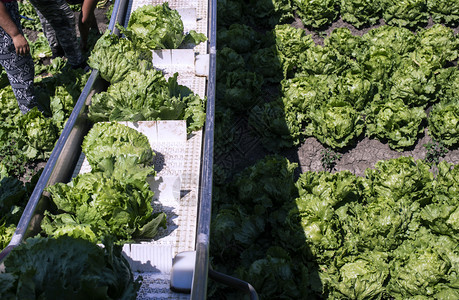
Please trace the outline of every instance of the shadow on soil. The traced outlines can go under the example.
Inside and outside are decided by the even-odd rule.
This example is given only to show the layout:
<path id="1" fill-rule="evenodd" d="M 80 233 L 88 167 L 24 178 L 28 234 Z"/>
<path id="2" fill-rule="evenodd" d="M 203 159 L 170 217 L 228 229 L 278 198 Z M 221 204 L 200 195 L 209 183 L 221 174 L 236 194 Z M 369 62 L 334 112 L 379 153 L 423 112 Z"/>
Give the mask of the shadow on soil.
<path id="1" fill-rule="evenodd" d="M 232 40 L 219 39 L 217 57 L 217 90 L 214 147 L 215 153 L 213 183 L 213 196 L 210 247 L 211 265 L 214 270 L 243 280 L 251 284 L 257 292 L 260 299 L 319 299 L 322 292 L 322 285 L 319 275 L 319 267 L 310 254 L 296 203 L 298 197 L 298 190 L 295 184 L 301 173 L 297 149 L 279 155 L 281 149 L 287 144 L 292 147 L 292 141 L 283 139 L 289 132 L 282 103 L 279 99 L 280 78 L 275 78 L 276 74 L 283 74 L 279 58 L 274 55 L 267 63 L 256 59 L 257 53 L 264 53 L 263 57 L 267 57 L 275 43 L 275 35 L 251 45 L 250 52 L 236 51 L 231 46 L 232 41 L 236 41 L 240 44 L 253 42 L 244 40 L 254 36 L 252 32 L 245 34 L 241 31 L 227 29 L 226 33 Z M 248 295 L 236 291 L 234 287 L 229 287 L 209 280 L 208 291 L 208 299 L 249 299 Z M 279 20 L 268 20 L 276 25 Z M 270 67 L 262 67 L 264 62 Z"/>

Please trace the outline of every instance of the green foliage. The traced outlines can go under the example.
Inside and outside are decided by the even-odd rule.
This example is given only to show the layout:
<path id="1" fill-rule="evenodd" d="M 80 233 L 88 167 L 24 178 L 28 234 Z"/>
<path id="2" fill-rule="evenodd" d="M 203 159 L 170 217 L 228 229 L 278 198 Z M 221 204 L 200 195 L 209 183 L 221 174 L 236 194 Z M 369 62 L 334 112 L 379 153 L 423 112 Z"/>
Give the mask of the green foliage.
<path id="1" fill-rule="evenodd" d="M 16 100 L 10 85 L 0 90 L 0 114 L 2 121 L 0 128 L 0 171 L 1 175 L 0 192 L 0 199 L 3 204 L 0 221 L 1 243 L 3 248 L 9 242 L 21 215 L 24 206 L 38 179 L 41 170 L 36 167 L 38 163 L 48 158 L 63 127 L 73 108 L 74 103 L 79 95 L 87 77 L 81 70 L 75 71 L 61 65 L 57 66 L 52 64 L 48 70 L 52 71 L 53 76 L 45 78 L 35 77 L 35 89 L 38 100 L 47 112 L 45 116 L 35 108 L 23 115 L 20 111 Z"/>
<path id="2" fill-rule="evenodd" d="M 426 117 L 426 115 L 423 109 L 419 107 L 410 108 L 404 104 L 402 100 L 398 99 L 392 102 L 372 102 L 368 108 L 366 118 L 366 135 L 371 137 L 375 136 L 380 139 L 387 140 L 390 147 L 395 150 L 400 151 L 414 145 L 417 140 L 418 134 L 420 134 L 423 128 L 420 125 Z"/>
<path id="3" fill-rule="evenodd" d="M 403 27 L 389 26 L 386 25 L 371 29 L 368 33 L 363 35 L 362 38 L 367 44 L 367 46 L 374 46 L 377 48 L 390 49 L 394 52 L 401 55 L 413 51 L 417 47 L 418 43 L 415 35 L 408 29 Z"/>
<path id="4" fill-rule="evenodd" d="M 457 25 L 459 21 L 459 4 L 457 1 L 441 0 L 427 0 L 427 4 L 428 10 L 431 14 L 434 22 L 439 23 L 445 23 L 452 26 Z"/>
<path id="5" fill-rule="evenodd" d="M 101 77 L 111 83 L 115 83 L 124 79 L 128 73 L 132 70 L 138 71 L 142 73 L 149 69 L 152 67 L 151 58 L 151 52 L 137 50 L 131 41 L 112 34 L 107 30 L 98 40 L 93 49 L 88 59 L 88 65 L 93 68 L 99 70 Z"/>
<path id="6" fill-rule="evenodd" d="M 331 171 L 339 160 L 341 159 L 342 155 L 341 153 L 338 153 L 328 148 L 325 149 L 321 151 L 321 161 L 322 167 L 326 170 Z"/>
<path id="7" fill-rule="evenodd" d="M 28 18 L 29 19 L 23 18 L 20 20 L 22 28 L 24 28 L 36 31 L 42 31 L 42 28 L 41 23 L 35 9 L 29 1 L 25 0 L 23 1 L 18 1 L 18 8 L 19 14 Z"/>
<path id="8" fill-rule="evenodd" d="M 218 18 L 217 26 L 221 27 L 230 25 L 234 23 L 238 23 L 246 19 L 244 12 L 244 3 L 238 0 L 217 0 L 217 20 Z"/>
<path id="9" fill-rule="evenodd" d="M 262 75 L 264 80 L 267 82 L 279 82 L 283 79 L 281 63 L 278 57 L 276 47 L 272 46 L 273 47 L 263 48 L 258 50 L 251 55 L 248 64 L 249 69 L 258 74 Z"/>
<path id="10" fill-rule="evenodd" d="M 458 259 L 457 245 L 457 241 L 453 240 L 446 236 L 439 236 L 432 234 L 425 228 L 422 228 L 414 234 L 413 239 L 408 239 L 397 249 L 393 253 L 394 258 L 390 268 L 390 280 L 387 285 L 387 292 L 397 298 L 417 297 L 436 298 L 444 293 L 457 296 L 457 289 L 453 286 L 457 280 L 455 273 L 457 268 L 454 262 Z"/>
<path id="11" fill-rule="evenodd" d="M 347 146 L 355 144 L 356 140 L 364 130 L 364 121 L 358 112 L 349 104 L 343 101 L 331 101 L 328 103 L 311 110 L 310 116 L 311 122 L 306 129 L 307 134 L 315 137 L 322 143 L 334 149 L 341 149 Z"/>
<path id="12" fill-rule="evenodd" d="M 49 157 L 59 136 L 59 130 L 51 118 L 47 118 L 35 107 L 22 117 L 18 125 L 21 136 L 25 139 L 26 145 L 25 149 L 25 154 L 29 159 Z"/>
<path id="13" fill-rule="evenodd" d="M 150 189 L 147 178 L 155 175 L 153 167 L 143 166 L 152 162 L 153 154 L 146 137 L 136 131 L 118 123 L 100 123 L 95 125 L 84 139 L 82 149 L 88 157 L 92 172 L 80 174 L 67 184 L 59 183 L 46 188 L 60 213 L 56 214 L 47 211 L 41 225 L 44 232 L 51 236 L 61 236 L 66 235 L 86 239 L 95 243 L 100 242 L 105 238 L 111 236 L 116 237 L 116 242 L 129 241 L 135 238 L 151 238 L 155 236 L 159 227 L 165 227 L 165 213 L 154 212 L 151 203 L 154 194 Z"/>
<path id="14" fill-rule="evenodd" d="M 340 9 L 341 14 L 343 19 L 358 28 L 367 25 L 372 25 L 378 22 L 381 16 L 381 9 L 380 0 L 341 0 Z"/>
<path id="15" fill-rule="evenodd" d="M 342 27 L 344 28 L 337 28 L 331 32 L 331 34 L 324 39 L 324 43 L 326 47 L 332 48 L 337 50 L 341 54 L 349 57 L 356 58 L 361 54 L 363 43 L 362 37 L 352 35 L 350 29 Z"/>
<path id="16" fill-rule="evenodd" d="M 280 23 L 286 22 L 292 19 L 294 15 L 291 0 L 251 0 L 247 6 L 247 10 L 252 20 L 248 19 L 254 24 L 263 25 L 272 27 Z"/>
<path id="17" fill-rule="evenodd" d="M 8 162 L 2 160 L 0 164 L 0 249 L 4 249 L 10 241 L 13 235 L 26 203 L 26 198 L 28 195 L 27 190 L 24 184 L 16 178 L 8 175 L 6 168 L 3 164 Z"/>
<path id="18" fill-rule="evenodd" d="M 155 155 L 151 148 L 147 137 L 143 134 L 134 129 L 122 124 L 115 122 L 109 122 L 107 123 L 96 123 L 85 137 L 82 146 L 82 150 L 93 170 L 100 170 L 99 166 L 103 167 L 107 160 L 113 163 L 117 162 L 117 157 L 122 156 L 126 156 L 133 159 L 136 163 L 142 166 L 147 166 L 152 164 Z"/>
<path id="19" fill-rule="evenodd" d="M 39 33 L 35 41 L 33 42 L 29 42 L 30 49 L 30 53 L 35 63 L 39 62 L 40 59 L 43 59 L 47 57 L 51 57 L 52 56 L 52 52 L 47 39 L 46 38 L 43 33 Z"/>
<path id="20" fill-rule="evenodd" d="M 55 239 L 51 238 L 32 238 L 12 250 L 5 260 L 5 273 L 0 274 L 0 295 L 2 299 L 28 298 L 59 299 L 69 298 L 76 299 L 86 298 L 109 299 L 135 299 L 140 283 L 135 281 L 127 260 L 121 255 L 121 247 L 114 247 L 107 242 L 103 248 L 84 240 L 65 237 Z"/>
<path id="21" fill-rule="evenodd" d="M 317 29 L 330 24 L 336 19 L 339 13 L 339 0 L 293 0 L 294 5 L 297 7 L 297 12 L 305 26 L 310 27 Z"/>
<path id="22" fill-rule="evenodd" d="M 383 10 L 383 16 L 385 20 L 388 25 L 393 25 L 403 27 L 407 27 L 414 28 L 427 25 L 429 15 L 427 11 L 427 6 L 425 0 L 382 0 Z"/>
<path id="23" fill-rule="evenodd" d="M 254 129 L 259 137 L 261 137 L 261 142 L 266 149 L 273 152 L 277 152 L 282 149 L 289 148 L 300 143 L 303 135 L 300 128 L 297 124 L 296 116 L 292 115 L 286 115 L 285 112 L 282 101 L 276 100 L 271 102 L 257 105 L 249 112 L 249 126 Z"/>
<path id="24" fill-rule="evenodd" d="M 305 31 L 286 24 L 282 25 L 276 25 L 272 32 L 276 47 L 278 59 L 279 59 L 283 69 L 283 73 L 286 78 L 294 72 L 299 67 L 300 59 L 300 54 L 307 50 L 309 48 L 315 45 L 311 35 L 306 35 Z"/>
<path id="25" fill-rule="evenodd" d="M 384 283 L 389 278 L 388 261 L 386 253 L 371 252 L 366 252 L 353 256 L 350 255 L 344 258 L 336 267 L 334 266 L 333 271 L 321 274 L 321 278 L 325 281 L 329 282 L 330 287 L 329 299 L 377 299 L 381 298 L 385 291 Z"/>
<path id="26" fill-rule="evenodd" d="M 350 70 L 350 71 L 344 73 L 337 79 L 335 88 L 333 92 L 337 99 L 348 103 L 357 111 L 363 111 L 369 102 L 373 99 L 375 92 L 376 88 L 370 80 L 366 79 L 362 73 Z"/>
<path id="27" fill-rule="evenodd" d="M 246 111 L 257 104 L 261 93 L 261 89 L 263 82 L 263 76 L 254 72 L 246 71 L 235 71 L 231 72 L 228 72 L 224 81 L 217 82 L 217 98 L 224 107 L 233 109 L 239 112 Z"/>
<path id="28" fill-rule="evenodd" d="M 459 96 L 456 100 L 452 99 L 451 101 L 446 102 L 446 101 L 435 104 L 429 114 L 428 120 L 429 124 L 428 126 L 429 132 L 432 136 L 446 146 L 451 147 L 459 143 Z"/>
<path id="29" fill-rule="evenodd" d="M 364 174 L 371 182 L 368 186 L 368 193 L 377 201 L 383 201 L 386 199 L 392 199 L 396 201 L 403 198 L 409 198 L 413 201 L 417 201 L 421 203 L 432 200 L 432 185 L 433 175 L 429 172 L 430 166 L 420 160 L 416 161 L 411 157 L 400 156 L 399 158 L 390 160 L 377 162 L 374 169 L 367 169 Z"/>
<path id="30" fill-rule="evenodd" d="M 227 47 L 225 47 L 217 52 L 217 67 L 216 67 L 218 71 L 216 75 L 218 80 L 223 80 L 229 72 L 238 71 L 244 71 L 246 65 L 243 56 L 239 54 L 234 50 Z"/>
<path id="31" fill-rule="evenodd" d="M 431 50 L 437 55 L 441 57 L 439 61 L 453 61 L 458 58 L 459 48 L 459 42 L 454 33 L 453 29 L 439 24 L 436 24 L 431 27 L 426 29 L 420 30 L 417 35 L 417 39 L 422 50 L 426 51 Z"/>
<path id="32" fill-rule="evenodd" d="M 298 297 L 297 285 L 299 272 L 298 268 L 285 251 L 275 245 L 279 243 L 274 238 L 275 232 L 284 221 L 286 210 L 285 205 L 296 196 L 293 177 L 297 164 L 291 163 L 285 158 L 275 156 L 268 156 L 242 171 L 229 182 L 220 187 L 215 195 L 220 195 L 213 203 L 213 213 L 211 225 L 211 239 L 219 242 L 212 245 L 211 250 L 216 269 L 229 274 L 235 272 L 234 276 L 239 276 L 252 284 L 260 295 L 269 298 L 283 293 L 287 297 Z M 235 293 L 233 288 L 225 292 L 226 295 Z M 277 281 L 284 283 L 272 286 Z"/>
<path id="33" fill-rule="evenodd" d="M 182 20 L 177 10 L 171 9 L 166 1 L 161 5 L 145 5 L 136 10 L 131 13 L 126 29 L 120 26 L 118 27 L 125 36 L 134 43 L 135 47 L 145 47 L 152 50 L 163 49 L 175 49 L 184 43 L 186 44 L 191 43 L 195 45 L 206 40 L 205 35 L 192 30 L 187 34 L 185 34 Z"/>
<path id="34" fill-rule="evenodd" d="M 16 227 L 14 224 L 7 225 L 6 223 L 0 223 L 0 249 L 2 249 L 6 248 L 14 234 Z M 1 295 L 1 291 L 0 293 Z"/>
<path id="35" fill-rule="evenodd" d="M 401 99 L 408 107 L 426 107 L 431 102 L 433 102 L 438 91 L 438 86 L 432 73 L 429 69 L 424 70 L 417 65 L 410 59 L 407 59 L 400 62 L 400 65 L 394 71 L 391 78 L 389 94 L 390 99 Z"/>
<path id="36" fill-rule="evenodd" d="M 235 120 L 236 120 L 234 112 L 230 109 L 217 109 L 215 113 L 215 125 L 214 129 L 215 133 L 214 142 L 214 149 L 216 157 L 227 154 L 234 150 L 236 146 L 237 140 L 237 130 L 235 124 Z"/>
<path id="37" fill-rule="evenodd" d="M 436 165 L 438 165 L 440 158 L 444 157 L 448 152 L 448 150 L 443 143 L 437 141 L 433 139 L 432 141 L 427 143 L 423 145 L 427 150 L 426 156 L 425 157 L 425 161 L 428 163 L 432 163 Z"/>
<path id="38" fill-rule="evenodd" d="M 253 178 L 251 182 L 241 181 L 246 190 L 220 179 L 213 192 L 212 240 L 211 251 L 215 268 L 252 283 L 262 299 L 458 299 L 457 285 L 458 183 L 456 166 L 438 162 L 438 177 L 429 172 L 432 164 L 406 157 L 389 161 L 381 161 L 362 178 L 347 172 L 304 172 L 297 182 L 298 198 L 286 200 L 281 208 L 258 199 L 271 199 L 272 192 L 265 189 L 264 178 Z M 456 24 L 453 1 L 405 0 L 352 0 L 318 1 L 291 1 L 296 13 L 302 20 L 306 30 L 296 23 L 280 22 L 269 32 L 272 14 L 264 15 L 263 11 L 272 11 L 273 1 L 219 1 L 222 34 L 217 43 L 224 54 L 217 70 L 220 92 L 228 81 L 228 73 L 254 71 L 254 53 L 265 51 L 274 44 L 283 74 L 280 96 L 271 94 L 270 102 L 254 105 L 260 97 L 252 97 L 243 103 L 237 102 L 252 90 L 233 98 L 230 105 L 222 105 L 242 114 L 250 106 L 249 125 L 267 150 L 276 152 L 300 144 L 306 135 L 316 131 L 317 139 L 324 145 L 336 144 L 335 149 L 351 144 L 365 128 L 367 135 L 388 143 L 391 148 L 401 152 L 413 147 L 426 126 L 426 109 L 433 105 L 429 118 L 434 116 L 438 106 L 457 102 L 459 83 L 456 62 L 458 56 L 457 37 L 452 29 L 437 23 Z M 361 36 L 354 36 L 347 27 L 324 31 L 338 17 L 356 27 L 377 26 Z M 456 129 L 441 122 L 454 124 L 454 113 L 445 121 L 441 116 L 438 127 L 450 134 Z M 240 296 L 222 287 L 214 297 L 231 299 Z M 337 162 L 332 150 L 322 156 L 330 163 Z M 325 37 L 324 44 L 314 45 L 313 37 Z M 431 15 L 436 25 L 420 29 L 429 19 Z M 244 85 L 232 77 L 229 86 Z M 268 36 L 263 40 L 258 33 L 265 30 Z M 354 117 L 366 124 L 356 126 Z M 249 81 L 242 74 L 240 82 Z M 256 196 L 250 193 L 256 185 Z M 388 25 L 379 26 L 380 19 Z M 341 26 L 341 20 L 333 25 Z M 277 70 L 277 62 L 271 65 Z"/>
<path id="39" fill-rule="evenodd" d="M 422 222 L 435 233 L 448 236 L 454 240 L 458 240 L 459 226 L 459 213 L 457 201 L 459 194 L 458 184 L 459 182 L 459 169 L 458 165 L 453 165 L 442 161 L 437 165 L 438 169 L 438 173 L 435 179 L 434 184 L 435 193 L 431 203 L 427 205 L 421 210 L 420 215 Z"/>
<path id="40" fill-rule="evenodd" d="M 218 31 L 217 40 L 217 44 L 219 49 L 226 47 L 230 48 L 240 54 L 247 53 L 251 52 L 257 49 L 258 43 L 260 37 L 258 33 L 251 27 L 247 25 L 235 23 L 230 25 L 227 29 L 225 28 Z"/>
<path id="41" fill-rule="evenodd" d="M 8 143 L 2 143 L 0 146 L 0 153 L 1 165 L 6 169 L 8 174 L 10 174 L 19 178 L 25 173 L 26 169 L 26 165 L 29 159 L 22 150 L 19 146 L 17 141 L 13 139 L 13 134 L 9 135 L 11 139 Z M 0 131 L 3 131 L 2 137 L 3 139 L 5 133 L 3 127 Z M 17 132 L 14 133 L 17 134 Z"/>
<path id="42" fill-rule="evenodd" d="M 166 80 L 162 72 L 153 69 L 142 72 L 136 71 L 130 71 L 122 81 L 113 84 L 109 86 L 106 92 L 102 92 L 94 96 L 89 107 L 89 117 L 93 122 L 108 121 L 142 121 L 165 120 L 186 120 L 188 130 L 191 131 L 201 129 L 205 120 L 205 99 L 202 99 L 188 88 L 178 84 L 177 80 L 178 72 Z"/>
<path id="43" fill-rule="evenodd" d="M 348 60 L 343 56 L 336 50 L 330 47 L 323 47 L 319 45 L 312 47 L 308 48 L 302 56 L 301 59 L 302 59 L 300 68 L 301 72 L 303 72 L 312 75 L 325 75 L 338 74 L 344 70 L 348 67 Z"/>

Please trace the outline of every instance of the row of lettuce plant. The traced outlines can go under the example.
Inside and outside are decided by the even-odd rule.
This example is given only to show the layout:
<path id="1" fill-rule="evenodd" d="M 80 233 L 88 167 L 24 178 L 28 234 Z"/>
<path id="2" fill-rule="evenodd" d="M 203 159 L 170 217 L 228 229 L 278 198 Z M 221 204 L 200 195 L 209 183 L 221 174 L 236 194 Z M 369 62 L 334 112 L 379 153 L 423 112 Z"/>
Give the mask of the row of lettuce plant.
<path id="1" fill-rule="evenodd" d="M 459 296 L 457 288 L 458 230 L 459 214 L 458 197 L 459 167 L 442 161 L 439 165 L 439 171 L 436 177 L 429 171 L 430 166 L 421 160 L 416 161 L 411 157 L 402 157 L 377 163 L 374 169 L 367 169 L 363 178 L 346 171 L 335 173 L 306 171 L 295 180 L 295 171 L 298 165 L 281 156 L 268 156 L 233 176 L 229 181 L 223 176 L 216 177 L 214 195 L 211 237 L 212 261 L 216 268 L 250 282 L 258 292 L 261 299 L 453 299 Z M 227 288 L 212 286 L 211 294 L 216 298 L 238 298 L 237 292 Z"/>
<path id="2" fill-rule="evenodd" d="M 187 121 L 189 131 L 201 129 L 205 119 L 205 100 L 196 95 L 188 88 L 179 84 L 177 73 L 166 79 L 163 73 L 152 68 L 151 49 L 176 48 L 183 43 L 198 43 L 205 40 L 205 35 L 194 32 L 185 35 L 180 15 L 165 4 L 156 6 L 148 5 L 133 12 L 127 28 L 119 27 L 127 38 L 121 38 L 107 32 L 98 40 L 88 60 L 90 66 L 99 71 L 100 76 L 108 82 L 108 89 L 93 96 L 88 109 L 88 117 L 94 124 L 83 140 L 82 149 L 92 170 L 77 175 L 68 183 L 59 183 L 46 188 L 51 207 L 45 211 L 41 225 L 42 232 L 14 249 L 5 261 L 6 272 L 4 276 L 8 282 L 0 292 L 1 298 L 32 294 L 36 298 L 65 298 L 71 296 L 76 299 L 85 297 L 107 299 L 135 299 L 142 280 L 141 276 L 135 279 L 127 261 L 121 254 L 121 248 L 124 243 L 142 240 L 151 240 L 166 223 L 166 215 L 162 212 L 153 210 L 153 194 L 146 179 L 156 176 L 153 164 L 155 155 L 146 136 L 136 130 L 116 121 L 172 120 L 183 119 Z M 21 261 L 17 258 L 26 255 L 28 259 Z M 153 27 L 149 19 L 157 20 Z M 72 259 L 75 254 L 79 255 L 79 259 Z M 102 248 L 96 244 L 104 244 Z"/>
<path id="3" fill-rule="evenodd" d="M 324 41 L 325 46 L 315 45 L 310 34 L 286 24 L 277 26 L 265 35 L 258 34 L 253 28 L 242 24 L 233 24 L 227 29 L 221 29 L 219 36 L 219 73 L 218 92 L 224 107 L 241 112 L 257 103 L 266 84 L 280 82 L 280 96 L 275 101 L 256 105 L 250 112 L 250 125 L 263 135 L 263 141 L 269 150 L 301 144 L 305 137 L 314 136 L 323 144 L 334 149 L 340 149 L 354 145 L 361 134 L 387 142 L 392 149 L 402 151 L 413 146 L 427 125 L 432 137 L 451 147 L 459 143 L 459 133 L 456 125 L 459 112 L 458 96 L 459 72 L 454 64 L 458 58 L 459 42 L 452 29 L 439 24 L 420 30 L 416 35 L 404 27 L 382 26 L 371 30 L 362 36 L 355 36 L 346 28 L 335 29 Z M 431 107 L 432 111 L 427 119 L 426 109 Z"/>
<path id="4" fill-rule="evenodd" d="M 341 18 L 345 22 L 359 28 L 383 23 L 390 25 L 411 28 L 425 27 L 431 20 L 437 23 L 443 23 L 453 27 L 458 25 L 459 19 L 459 5 L 456 1 L 444 0 L 409 0 L 405 1 L 385 0 L 267 0 L 255 1 L 219 0 L 220 24 L 225 25 L 238 22 L 250 24 L 276 25 L 279 21 L 297 15 L 305 27 L 312 29 L 324 29 L 335 21 Z"/>
<path id="5" fill-rule="evenodd" d="M 254 139 L 260 139 L 266 151 L 280 154 L 263 158 L 241 172 L 215 165 L 211 238 L 211 253 L 213 268 L 249 281 L 263 299 L 444 299 L 458 297 L 456 284 L 458 185 L 457 166 L 440 161 L 436 177 L 429 171 L 431 164 L 408 157 L 379 162 L 361 178 L 346 171 L 333 174 L 328 172 L 306 172 L 300 175 L 296 165 L 280 155 L 300 146 L 306 137 L 313 136 L 325 146 L 341 152 L 355 145 L 363 134 L 379 140 L 397 151 L 411 150 L 424 131 L 450 149 L 457 147 L 459 140 L 458 56 L 457 7 L 449 1 L 218 1 L 217 99 L 215 153 L 221 159 L 235 151 L 240 152 L 238 125 L 245 118 Z M 241 297 L 237 293 L 223 286 L 211 284 L 209 294 L 216 299 Z M 345 21 L 336 23 L 347 27 L 307 34 L 308 30 L 323 29 L 339 18 Z M 349 28 L 372 25 L 378 25 L 355 36 Z M 434 24 L 426 26 L 430 14 Z"/>
<path id="6" fill-rule="evenodd" d="M 0 248 L 3 249 L 9 241 L 24 207 L 59 136 L 87 80 L 89 74 L 80 69 L 75 70 L 69 67 L 64 59 L 60 58 L 50 59 L 52 55 L 48 42 L 42 32 L 41 24 L 34 8 L 28 1 L 18 2 L 22 25 L 26 32 L 26 39 L 29 32 L 35 37 L 33 41 L 29 40 L 30 52 L 35 64 L 35 74 L 34 83 L 37 100 L 44 111 L 32 110 L 26 114 L 21 114 L 4 70 L 1 70 L 0 81 L 1 116 L 2 120 L 0 127 L 0 186 L 1 194 L 0 201 L 1 219 L 0 223 L 1 239 Z M 96 37 L 91 33 L 90 40 L 91 44 L 95 42 Z M 77 6 L 71 8 L 77 10 Z"/>

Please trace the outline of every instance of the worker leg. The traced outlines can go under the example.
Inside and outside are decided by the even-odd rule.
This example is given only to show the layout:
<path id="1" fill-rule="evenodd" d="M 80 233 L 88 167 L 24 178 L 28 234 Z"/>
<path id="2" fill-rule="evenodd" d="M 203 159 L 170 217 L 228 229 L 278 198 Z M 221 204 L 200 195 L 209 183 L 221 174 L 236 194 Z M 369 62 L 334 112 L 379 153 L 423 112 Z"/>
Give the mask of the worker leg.
<path id="1" fill-rule="evenodd" d="M 97 5 L 98 1 L 96 0 L 84 0 L 81 11 L 79 19 L 79 26 L 81 42 L 81 48 L 87 51 L 87 44 L 89 32 L 90 29 L 94 29 L 98 31 L 97 21 L 95 17 L 94 11 Z"/>
<path id="2" fill-rule="evenodd" d="M 76 35 L 75 18 L 73 12 L 65 0 L 29 0 L 32 4 L 44 17 L 54 30 L 57 40 L 63 49 L 68 61 L 71 66 L 80 66 L 83 62 L 83 58 Z"/>
<path id="3" fill-rule="evenodd" d="M 40 20 L 43 30 L 43 32 L 48 41 L 48 43 L 50 47 L 54 57 L 59 56 L 63 56 L 64 54 L 63 50 L 59 43 L 57 39 L 56 33 L 51 25 L 48 21 L 42 14 L 39 10 L 36 10 L 38 16 Z"/>
<path id="4" fill-rule="evenodd" d="M 22 113 L 25 113 L 37 105 L 36 99 L 34 93 L 33 78 L 34 80 L 34 65 L 33 60 L 30 54 L 23 56 L 17 55 L 15 49 L 12 39 L 1 27 L 0 30 L 0 63 L 6 72 L 19 106 Z M 16 25 L 22 33 L 22 29 L 20 24 L 17 2 L 4 3 Z"/>

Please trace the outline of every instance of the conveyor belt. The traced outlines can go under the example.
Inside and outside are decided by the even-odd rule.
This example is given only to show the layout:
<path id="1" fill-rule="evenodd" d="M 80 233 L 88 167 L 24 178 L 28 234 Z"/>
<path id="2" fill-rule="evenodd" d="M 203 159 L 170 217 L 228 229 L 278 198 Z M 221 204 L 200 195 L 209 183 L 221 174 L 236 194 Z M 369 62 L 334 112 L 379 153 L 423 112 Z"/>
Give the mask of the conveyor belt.
<path id="1" fill-rule="evenodd" d="M 163 167 L 155 164 L 155 169 L 161 169 L 158 173 L 158 177 L 167 176 L 178 176 L 181 184 L 179 199 L 163 199 L 159 196 L 159 205 L 166 213 L 168 218 L 167 229 L 161 233 L 160 237 L 148 243 L 143 243 L 135 248 L 131 247 L 130 258 L 135 256 L 142 261 L 150 261 L 156 252 L 163 251 L 163 257 L 157 256 L 161 260 L 170 260 L 177 254 L 184 251 L 191 251 L 195 250 L 198 207 L 199 183 L 202 146 L 202 130 L 188 136 L 186 143 L 172 143 L 162 142 L 151 145 L 154 151 L 160 153 L 162 160 L 158 164 L 164 163 Z M 178 83 L 186 86 L 201 97 L 206 97 L 207 78 L 196 74 L 196 61 L 195 57 L 199 54 L 207 54 L 207 46 L 205 42 L 191 49 L 183 49 L 170 51 L 166 50 L 159 51 L 157 56 L 154 52 L 153 67 L 162 70 L 167 78 L 178 72 Z M 135 273 L 142 276 L 143 282 L 139 292 L 138 299 L 187 299 L 191 296 L 172 292 L 169 287 L 170 269 L 162 269 L 152 266 L 155 271 L 141 270 Z M 192 30 L 207 34 L 207 1 L 168 1 L 169 6 L 179 12 L 184 23 L 185 32 Z M 134 0 L 128 3 L 128 14 L 125 20 L 127 26 L 130 14 L 143 5 L 159 5 L 166 1 L 156 1 Z M 167 251 L 171 251 L 171 255 L 168 255 Z M 130 264 L 135 270 L 135 265 Z M 164 135 L 168 135 L 165 131 Z"/>
<path id="2" fill-rule="evenodd" d="M 198 286 L 199 293 L 196 299 L 204 299 L 207 286 L 208 249 L 212 176 L 213 136 L 215 80 L 215 69 L 209 73 L 208 64 L 209 54 L 207 50 L 209 41 L 190 49 L 179 49 L 192 52 L 193 62 L 182 63 L 180 53 L 174 53 L 175 57 L 170 63 L 163 61 L 153 61 L 154 65 L 165 73 L 167 77 L 179 72 L 178 83 L 188 87 L 201 97 L 207 96 L 207 113 L 205 129 L 187 135 L 184 122 L 174 124 L 180 128 L 178 136 L 185 136 L 182 140 L 174 140 L 167 130 L 158 129 L 157 134 L 173 139 L 158 139 L 150 144 L 157 154 L 155 168 L 158 173 L 157 179 L 165 183 L 173 183 L 178 188 L 167 191 L 163 186 L 157 184 L 157 198 L 155 204 L 168 215 L 168 227 L 154 240 L 125 245 L 123 250 L 134 271 L 136 276 L 141 275 L 144 279 L 138 299 L 184 299 L 193 298 L 194 292 L 190 295 L 172 293 L 169 288 L 169 279 L 173 256 L 180 252 L 199 249 L 196 254 L 196 265 L 201 266 L 194 270 L 193 287 Z M 25 238 L 32 235 L 39 230 L 41 218 L 46 205 L 42 203 L 42 194 L 46 186 L 52 185 L 58 182 L 67 182 L 79 173 L 87 171 L 84 157 L 81 153 L 81 143 L 90 126 L 86 113 L 88 105 L 93 94 L 104 90 L 104 82 L 100 77 L 97 70 L 93 70 L 91 75 L 62 133 L 34 190 L 11 242 L 0 254 L 0 261 Z M 184 12 L 188 17 L 185 23 L 187 31 L 193 29 L 208 35 L 208 1 L 168 1 L 171 8 Z M 146 4 L 160 4 L 166 1 L 143 2 L 139 1 L 116 0 L 109 28 L 115 34 L 119 34 L 114 24 L 127 22 L 132 10 Z M 160 121 L 166 127 L 172 123 Z M 216 9 L 216 0 L 211 1 Z M 201 224 L 200 220 L 204 220 L 205 224 Z M 136 122 L 135 128 L 140 128 Z M 154 181 L 151 185 L 158 183 Z"/>

